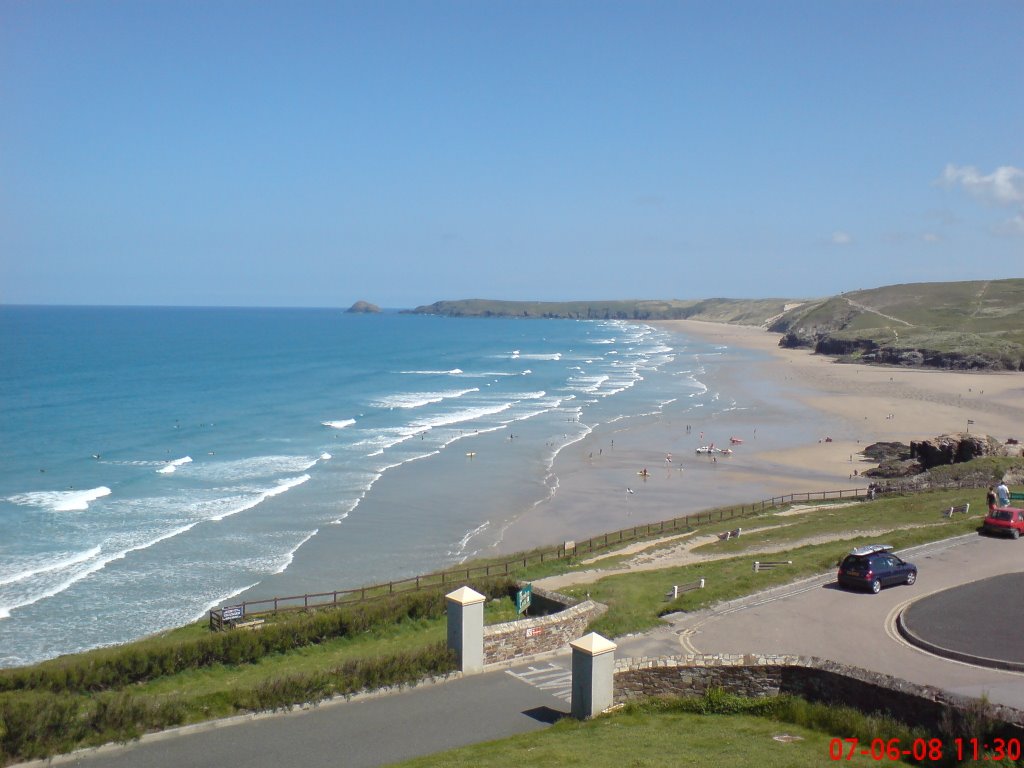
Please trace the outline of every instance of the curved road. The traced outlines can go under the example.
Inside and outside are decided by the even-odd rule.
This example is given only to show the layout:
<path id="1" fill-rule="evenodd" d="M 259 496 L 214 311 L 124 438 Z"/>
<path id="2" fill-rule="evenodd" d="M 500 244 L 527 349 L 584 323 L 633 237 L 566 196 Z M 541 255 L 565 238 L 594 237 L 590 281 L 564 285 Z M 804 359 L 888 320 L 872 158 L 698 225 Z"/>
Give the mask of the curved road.
<path id="1" fill-rule="evenodd" d="M 713 610 L 679 618 L 673 624 L 684 653 L 784 653 L 819 656 L 970 696 L 987 695 L 991 701 L 1024 709 L 1024 674 L 977 667 L 933 655 L 908 644 L 895 630 L 894 621 L 899 612 L 912 601 L 942 590 L 1005 573 L 1024 571 L 1024 542 L 970 535 L 901 552 L 901 556 L 919 566 L 919 578 L 914 586 L 891 586 L 877 595 L 838 589 L 833 575 L 811 579 Z M 1024 614 L 1016 609 L 1010 614 L 1017 630 L 1006 637 L 1008 643 L 1024 635 Z M 1020 595 L 991 595 L 993 601 L 1008 600 L 1007 607 L 1020 605 Z M 989 628 L 980 626 L 972 628 L 981 636 Z"/>

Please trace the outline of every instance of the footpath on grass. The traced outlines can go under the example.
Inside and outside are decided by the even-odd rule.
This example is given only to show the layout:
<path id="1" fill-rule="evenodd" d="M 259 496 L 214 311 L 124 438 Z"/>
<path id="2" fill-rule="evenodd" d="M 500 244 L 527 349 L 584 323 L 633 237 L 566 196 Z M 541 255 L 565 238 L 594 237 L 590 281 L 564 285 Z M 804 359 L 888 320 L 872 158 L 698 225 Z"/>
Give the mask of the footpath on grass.
<path id="1" fill-rule="evenodd" d="M 580 561 L 581 566 L 595 565 L 599 566 L 533 580 L 535 586 L 555 591 L 571 586 L 592 583 L 607 576 L 663 569 L 738 557 L 736 552 L 699 553 L 695 550 L 720 540 L 719 534 L 702 534 L 697 530 L 676 535 L 639 542 Z M 808 536 L 786 542 L 786 548 L 793 548 L 849 539 L 852 534 L 868 538 L 882 535 L 892 530 L 892 525 L 882 528 L 853 531 L 847 530 Z M 822 505 L 792 505 L 787 511 L 773 513 L 775 517 L 795 516 L 822 510 Z M 764 543 L 743 549 L 743 555 L 752 555 L 778 552 L 779 544 Z M 755 528 L 757 534 L 788 527 L 786 523 Z M 829 503 L 828 508 L 832 510 L 863 504 L 859 501 L 840 503 Z M 600 567 L 602 561 L 621 557 L 628 558 L 611 566 Z M 907 525 L 904 529 L 920 526 Z"/>

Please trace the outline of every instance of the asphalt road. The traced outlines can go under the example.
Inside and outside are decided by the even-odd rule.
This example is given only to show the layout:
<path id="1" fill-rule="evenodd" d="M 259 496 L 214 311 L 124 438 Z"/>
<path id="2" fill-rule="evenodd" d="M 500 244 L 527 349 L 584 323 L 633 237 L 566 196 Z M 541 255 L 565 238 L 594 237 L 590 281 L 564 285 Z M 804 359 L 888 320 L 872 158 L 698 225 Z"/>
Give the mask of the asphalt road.
<path id="1" fill-rule="evenodd" d="M 680 637 L 684 653 L 786 653 L 818 656 L 971 696 L 987 695 L 991 701 L 1024 709 L 1024 674 L 978 667 L 935 656 L 907 643 L 895 630 L 895 617 L 911 602 L 940 591 L 990 577 L 1024 570 L 1024 547 L 1020 541 L 971 535 L 898 553 L 920 568 L 916 584 L 888 587 L 878 595 L 840 590 L 833 575 L 806 581 L 711 611 L 678 617 L 672 625 Z M 984 635 L 990 627 L 971 626 L 964 620 L 961 633 Z M 1024 631 L 1024 615 L 1017 614 L 1016 621 Z M 991 595 L 991 600 L 1002 601 L 1001 596 Z"/>
<path id="2" fill-rule="evenodd" d="M 311 768 L 371 768 L 468 744 L 539 730 L 570 711 L 569 650 L 537 657 L 518 665 L 403 691 L 336 701 L 293 713 L 238 718 L 154 735 L 124 746 L 110 746 L 26 765 L 72 765 L 93 768 L 275 768 L 284 764 Z M 877 595 L 839 590 L 832 574 L 806 580 L 698 613 L 676 615 L 668 624 L 650 633 L 618 639 L 617 658 L 695 653 L 779 653 L 815 655 L 972 696 L 987 695 L 991 701 L 1024 708 L 1024 674 L 976 667 L 934 656 L 908 644 L 895 632 L 894 619 L 909 602 L 948 588 L 1006 573 L 1024 570 L 1024 541 L 986 538 L 972 535 L 899 553 L 920 568 L 916 585 L 889 587 Z M 985 626 L 970 630 L 985 633 Z"/>
<path id="3" fill-rule="evenodd" d="M 551 687 L 542 681 L 568 679 L 568 663 L 559 678 L 546 662 L 517 666 L 510 671 L 499 671 L 422 686 L 406 691 L 336 701 L 300 711 L 253 718 L 240 718 L 158 734 L 124 746 L 109 746 L 57 758 L 53 762 L 37 761 L 28 765 L 66 765 L 111 768 L 277 768 L 284 765 L 306 768 L 369 768 L 466 745 L 540 729 L 569 712 L 569 698 L 558 698 L 563 686 Z M 530 666 L 549 674 L 531 676 Z"/>
<path id="4" fill-rule="evenodd" d="M 1024 636 L 1024 572 L 999 575 L 960 586 L 917 600 L 902 613 L 902 622 L 906 629 L 940 654 L 987 666 L 1024 670 L 1024 643 L 1017 639 Z"/>

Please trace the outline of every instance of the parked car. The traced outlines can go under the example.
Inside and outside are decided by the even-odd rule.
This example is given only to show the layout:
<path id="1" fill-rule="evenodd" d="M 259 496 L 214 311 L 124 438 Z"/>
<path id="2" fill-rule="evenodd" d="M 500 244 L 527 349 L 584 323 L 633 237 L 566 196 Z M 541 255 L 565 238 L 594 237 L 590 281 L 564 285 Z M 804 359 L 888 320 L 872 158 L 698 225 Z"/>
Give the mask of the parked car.
<path id="1" fill-rule="evenodd" d="M 1024 530 L 1024 510 L 1011 507 L 995 507 L 990 509 L 983 523 L 982 532 L 990 534 L 1008 535 L 1015 539 L 1019 538 Z"/>
<path id="2" fill-rule="evenodd" d="M 916 581 L 918 572 L 916 566 L 903 560 L 894 554 L 890 545 L 874 544 L 853 549 L 839 564 L 838 575 L 838 582 L 842 586 L 869 590 L 874 593 L 878 593 L 882 587 L 897 584 L 913 585 Z"/>

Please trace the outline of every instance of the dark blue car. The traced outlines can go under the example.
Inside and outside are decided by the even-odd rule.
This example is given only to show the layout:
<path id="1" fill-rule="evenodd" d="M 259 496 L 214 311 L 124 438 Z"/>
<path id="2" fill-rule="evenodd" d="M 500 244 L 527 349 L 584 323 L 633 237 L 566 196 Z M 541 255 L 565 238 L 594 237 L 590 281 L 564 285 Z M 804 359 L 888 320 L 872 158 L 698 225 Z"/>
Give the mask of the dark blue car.
<path id="1" fill-rule="evenodd" d="M 898 584 L 915 584 L 917 577 L 917 567 L 892 553 L 893 546 L 877 544 L 855 548 L 840 563 L 838 571 L 838 581 L 841 586 L 867 590 L 877 594 L 882 587 Z"/>

